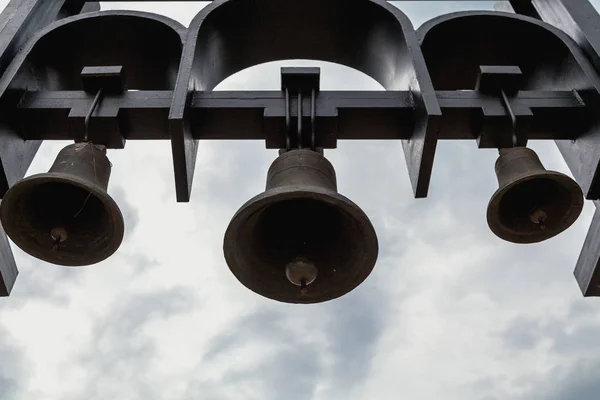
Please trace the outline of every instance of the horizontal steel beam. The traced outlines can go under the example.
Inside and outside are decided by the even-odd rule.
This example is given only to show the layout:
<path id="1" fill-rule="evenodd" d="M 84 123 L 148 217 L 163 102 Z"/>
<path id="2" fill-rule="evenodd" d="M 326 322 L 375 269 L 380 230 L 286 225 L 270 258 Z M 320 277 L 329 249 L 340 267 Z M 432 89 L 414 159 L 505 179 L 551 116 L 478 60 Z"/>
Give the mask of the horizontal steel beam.
<path id="1" fill-rule="evenodd" d="M 322 91 L 316 97 L 316 120 L 317 146 L 325 148 L 336 148 L 336 140 L 359 139 L 410 139 L 414 128 L 414 106 L 411 93 L 407 91 Z M 268 148 L 285 148 L 285 95 L 280 91 L 222 92 L 194 92 L 190 107 L 190 119 L 192 134 L 195 139 L 252 139 L 265 140 Z M 90 123 L 90 138 L 99 143 L 105 142 L 110 147 L 122 147 L 118 138 L 133 140 L 169 139 L 168 115 L 172 97 L 172 91 L 129 91 L 118 95 L 106 94 L 93 114 Z M 575 91 L 521 91 L 508 100 L 518 122 L 517 134 L 526 139 L 573 139 L 589 124 L 587 116 L 590 112 Z M 67 140 L 83 138 L 83 122 L 95 95 L 81 91 L 43 91 L 26 93 L 19 105 L 18 113 L 14 114 L 14 121 L 23 138 L 29 140 Z M 510 123 L 510 116 L 500 96 L 467 90 L 463 91 L 437 91 L 436 95 L 442 110 L 441 127 L 438 138 L 443 140 L 454 139 L 475 139 L 490 126 L 498 126 L 498 120 L 505 121 L 504 130 Z M 303 99 L 302 118 L 310 123 L 310 97 Z M 290 116 L 297 120 L 297 99 L 291 98 Z"/>

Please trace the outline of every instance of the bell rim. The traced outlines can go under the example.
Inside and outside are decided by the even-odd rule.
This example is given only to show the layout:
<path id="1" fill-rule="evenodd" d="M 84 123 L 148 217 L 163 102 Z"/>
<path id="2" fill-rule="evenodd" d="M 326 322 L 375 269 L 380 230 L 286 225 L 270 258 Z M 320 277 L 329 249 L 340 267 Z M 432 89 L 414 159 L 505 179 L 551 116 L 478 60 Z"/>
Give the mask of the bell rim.
<path id="1" fill-rule="evenodd" d="M 534 236 L 524 235 L 519 239 L 512 230 L 504 229 L 502 225 L 493 218 L 494 213 L 498 211 L 502 196 L 497 196 L 502 192 L 507 192 L 518 184 L 522 183 L 540 176 L 539 171 L 530 172 L 520 175 L 514 181 L 502 188 L 497 189 L 492 196 L 488 204 L 486 216 L 489 228 L 499 238 L 512 243 L 521 244 L 532 244 L 539 243 L 557 236 L 565 231 L 574 224 L 582 213 L 584 204 L 583 192 L 579 184 L 566 174 L 560 172 L 547 170 L 543 173 L 545 177 L 556 178 L 563 186 L 576 188 L 577 196 L 571 195 L 571 200 L 576 200 L 572 202 L 574 212 L 571 212 L 562 229 L 549 234 L 538 237 Z"/>
<path id="2" fill-rule="evenodd" d="M 118 205 L 112 197 L 100 187 L 75 175 L 55 172 L 49 172 L 32 175 L 24 178 L 10 187 L 0 202 L 0 221 L 4 230 L 14 244 L 26 253 L 40 260 L 56 265 L 68 267 L 81 267 L 93 265 L 103 261 L 110 257 L 118 250 L 122 243 L 124 238 L 124 219 L 121 211 Z M 105 250 L 96 254 L 96 257 L 90 257 L 87 262 L 83 263 L 79 262 L 66 262 L 47 257 L 42 252 L 32 251 L 26 251 L 24 248 L 27 241 L 19 239 L 14 233 L 10 224 L 5 224 L 7 210 L 6 206 L 17 200 L 11 200 L 11 198 L 19 193 L 11 189 L 23 190 L 35 183 L 40 183 L 45 181 L 69 183 L 89 191 L 93 195 L 100 200 L 107 209 L 112 228 L 112 232 L 117 232 L 120 234 L 114 236 Z"/>
<path id="3" fill-rule="evenodd" d="M 273 189 L 256 195 L 239 208 L 232 218 L 225 232 L 223 243 L 224 258 L 229 269 L 240 283 L 259 296 L 287 304 L 315 304 L 337 299 L 353 291 L 367 279 L 375 268 L 379 253 L 379 245 L 375 228 L 367 215 L 359 206 L 349 199 L 335 191 L 315 186 L 292 185 Z M 269 202 L 276 198 L 285 198 L 291 195 L 297 195 L 302 193 L 312 195 L 311 199 L 320 200 L 327 200 L 326 202 L 335 206 L 340 206 L 343 211 L 353 216 L 357 219 L 363 233 L 364 243 L 368 243 L 364 248 L 373 250 L 365 253 L 362 264 L 369 267 L 361 269 L 362 273 L 352 280 L 352 287 L 348 290 L 330 291 L 327 296 L 303 299 L 299 296 L 295 300 L 287 299 L 280 297 L 270 296 L 257 290 L 251 283 L 241 279 L 236 270 L 231 266 L 231 262 L 239 259 L 236 253 L 235 243 L 238 239 L 235 233 L 242 224 L 254 214 L 259 211 Z M 237 266 L 242 266 L 244 262 L 236 262 Z"/>

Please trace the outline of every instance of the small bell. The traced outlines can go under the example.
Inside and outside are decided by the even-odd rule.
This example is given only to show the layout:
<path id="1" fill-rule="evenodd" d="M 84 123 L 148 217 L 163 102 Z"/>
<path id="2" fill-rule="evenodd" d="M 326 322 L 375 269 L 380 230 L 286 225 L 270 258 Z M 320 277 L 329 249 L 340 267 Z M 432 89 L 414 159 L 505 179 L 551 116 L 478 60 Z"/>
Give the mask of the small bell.
<path id="1" fill-rule="evenodd" d="M 106 192 L 110 175 L 111 166 L 106 154 L 106 147 L 87 143 L 76 143 L 62 149 L 48 173 L 39 174 L 28 177 L 13 185 L 5 194 L 0 205 L 0 219 L 7 234 L 18 247 L 32 256 L 50 263 L 67 266 L 82 266 L 97 263 L 107 258 L 115 252 L 121 244 L 124 233 L 124 223 L 122 215 L 116 203 Z"/>
<path id="2" fill-rule="evenodd" d="M 499 187 L 490 200 L 487 211 L 487 218 L 490 229 L 499 237 L 510 242 L 519 243 L 535 243 L 554 237 L 571 226 L 576 221 L 582 210 L 584 200 L 582 190 L 574 180 L 562 173 L 546 170 L 533 150 L 525 147 L 501 149 L 495 167 Z"/>
<path id="3" fill-rule="evenodd" d="M 224 253 L 227 264 L 239 281 L 253 291 L 268 298 L 289 303 L 318 303 L 337 298 L 351 291 L 367 278 L 374 267 L 378 252 L 378 244 L 376 234 L 370 220 L 359 207 L 337 192 L 336 176 L 332 165 L 324 156 L 311 150 L 302 149 L 285 152 L 274 161 L 268 172 L 266 190 L 243 205 L 231 220 L 224 239 Z"/>

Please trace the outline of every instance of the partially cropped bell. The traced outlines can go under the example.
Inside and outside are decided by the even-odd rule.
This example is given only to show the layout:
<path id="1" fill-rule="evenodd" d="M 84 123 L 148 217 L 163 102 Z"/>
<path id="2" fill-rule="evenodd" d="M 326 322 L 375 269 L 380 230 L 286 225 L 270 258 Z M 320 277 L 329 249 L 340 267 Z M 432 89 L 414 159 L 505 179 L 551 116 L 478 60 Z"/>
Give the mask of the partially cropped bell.
<path id="1" fill-rule="evenodd" d="M 364 281 L 373 269 L 378 255 L 378 244 L 375 231 L 367 216 L 357 205 L 338 193 L 335 172 L 330 162 L 322 155 L 314 151 L 301 149 L 283 153 L 272 164 L 268 172 L 266 191 L 248 201 L 233 217 L 224 237 L 224 253 L 227 264 L 239 281 L 253 291 L 268 298 L 289 303 L 318 303 L 337 298 L 351 291 Z"/>
<path id="2" fill-rule="evenodd" d="M 97 263 L 107 258 L 115 252 L 121 244 L 124 233 L 124 223 L 122 215 L 116 203 L 106 192 L 112 166 L 106 156 L 106 147 L 85 143 L 76 143 L 68 146 L 61 150 L 48 173 L 39 174 L 28 177 L 13 185 L 5 194 L 0 205 L 0 219 L 7 234 L 14 243 L 28 254 L 50 263 L 67 266 L 82 266 Z"/>
<path id="3" fill-rule="evenodd" d="M 566 175 L 545 169 L 534 151 L 525 147 L 500 149 L 500 155 L 496 162 L 495 167 L 499 187 L 490 200 L 487 211 L 487 218 L 490 229 L 499 237 L 510 242 L 519 243 L 535 243 L 554 237 L 572 225 L 581 213 L 584 201 L 582 190 L 576 182 Z"/>

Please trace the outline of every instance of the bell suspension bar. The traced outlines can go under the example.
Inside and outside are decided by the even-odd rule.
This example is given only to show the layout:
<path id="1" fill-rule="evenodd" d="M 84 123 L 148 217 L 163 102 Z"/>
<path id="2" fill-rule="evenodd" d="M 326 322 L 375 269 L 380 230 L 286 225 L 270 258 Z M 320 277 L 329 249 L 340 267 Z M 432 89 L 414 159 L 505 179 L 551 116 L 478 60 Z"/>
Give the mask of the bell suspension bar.
<path id="1" fill-rule="evenodd" d="M 190 106 L 191 128 L 194 138 L 208 140 L 266 140 L 266 148 L 285 149 L 292 147 L 335 148 L 337 140 L 370 139 L 408 139 L 412 135 L 414 122 L 414 105 L 410 91 L 319 91 L 319 68 L 282 68 L 282 91 L 195 91 Z M 14 121 L 24 140 L 82 140 L 84 121 L 100 87 L 105 87 L 102 99 L 89 120 L 91 141 L 112 148 L 123 148 L 125 140 L 169 140 L 168 115 L 173 91 L 125 90 L 122 67 L 85 67 L 82 74 L 85 90 L 67 91 L 31 91 L 23 93 Z M 442 113 L 438 140 L 475 139 L 480 148 L 496 148 L 505 143 L 498 140 L 509 132 L 508 141 L 512 147 L 512 131 L 522 144 L 528 140 L 549 139 L 575 139 L 591 121 L 589 109 L 578 91 L 516 91 L 505 85 L 507 91 L 500 91 L 494 81 L 505 81 L 521 74 L 517 66 L 481 66 L 479 86 L 472 90 L 436 90 Z"/>

